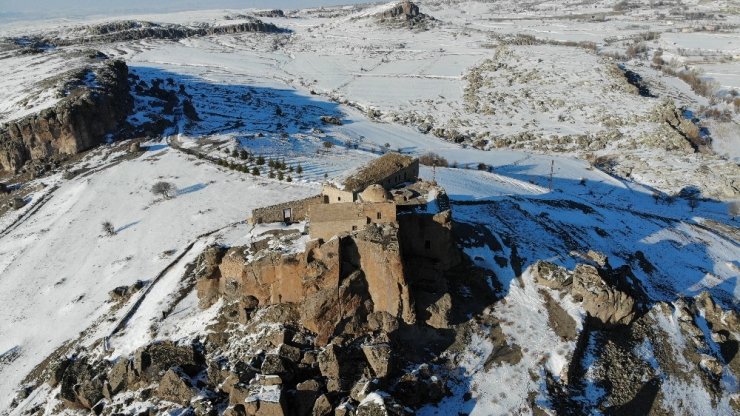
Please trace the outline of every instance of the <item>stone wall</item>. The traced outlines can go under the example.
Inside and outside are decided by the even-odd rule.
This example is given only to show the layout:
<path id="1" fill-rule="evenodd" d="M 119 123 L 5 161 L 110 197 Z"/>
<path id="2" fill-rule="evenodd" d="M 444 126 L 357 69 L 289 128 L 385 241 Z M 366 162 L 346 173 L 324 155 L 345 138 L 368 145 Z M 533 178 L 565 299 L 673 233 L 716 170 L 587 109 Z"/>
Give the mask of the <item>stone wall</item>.
<path id="1" fill-rule="evenodd" d="M 307 219 L 309 205 L 318 204 L 322 201 L 322 196 L 318 195 L 307 198 L 255 209 L 252 211 L 252 215 L 249 219 L 250 224 L 254 224 L 280 222 L 284 221 L 284 209 L 291 209 L 291 221 L 303 221 Z"/>
<path id="2" fill-rule="evenodd" d="M 309 221 L 309 231 L 311 238 L 320 239 L 327 241 L 336 235 L 346 232 L 363 229 L 367 224 L 376 223 L 376 224 L 395 223 L 396 219 L 396 206 L 394 202 L 365 203 L 348 202 L 344 203 L 310 205 L 308 215 Z"/>
<path id="3" fill-rule="evenodd" d="M 401 184 L 408 182 L 415 182 L 419 175 L 419 163 L 418 159 L 414 159 L 408 166 L 399 170 L 393 174 L 385 178 L 378 183 L 388 190 L 389 190 Z"/>
<path id="4" fill-rule="evenodd" d="M 356 200 L 356 195 L 354 192 L 341 190 L 331 185 L 324 184 L 322 191 L 322 195 L 326 197 L 323 201 L 325 203 L 340 203 L 351 202 Z"/>
<path id="5" fill-rule="evenodd" d="M 125 120 L 134 105 L 129 91 L 128 68 L 123 61 L 115 60 L 109 62 L 94 70 L 96 80 L 99 86 L 94 88 L 81 87 L 74 90 L 56 106 L 0 126 L 0 169 L 12 172 L 18 171 L 27 161 L 48 158 L 60 155 L 71 155 L 91 148 L 103 142 L 106 135 L 115 131 Z"/>
<path id="6" fill-rule="evenodd" d="M 435 215 L 411 214 L 398 215 L 398 221 L 400 230 L 400 244 L 409 273 L 409 277 L 412 282 L 428 289 L 436 288 L 439 282 L 444 282 L 444 273 L 461 263 L 462 255 L 457 245 L 452 229 L 451 211 L 447 210 Z"/>

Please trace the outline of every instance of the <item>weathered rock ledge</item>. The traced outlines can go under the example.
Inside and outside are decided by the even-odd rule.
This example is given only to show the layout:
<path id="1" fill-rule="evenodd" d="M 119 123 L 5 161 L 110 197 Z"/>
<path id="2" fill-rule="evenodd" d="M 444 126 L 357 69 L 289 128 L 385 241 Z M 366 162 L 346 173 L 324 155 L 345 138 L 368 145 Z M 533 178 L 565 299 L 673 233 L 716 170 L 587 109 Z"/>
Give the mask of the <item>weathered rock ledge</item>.
<path id="1" fill-rule="evenodd" d="M 87 80 L 95 80 L 83 83 L 70 91 L 67 96 L 55 106 L 32 115 L 0 125 L 0 170 L 16 172 L 29 160 L 39 160 L 64 155 L 71 155 L 91 148 L 103 142 L 108 134 L 115 132 L 125 120 L 134 103 L 129 90 L 128 66 L 122 60 L 112 60 L 86 72 Z"/>

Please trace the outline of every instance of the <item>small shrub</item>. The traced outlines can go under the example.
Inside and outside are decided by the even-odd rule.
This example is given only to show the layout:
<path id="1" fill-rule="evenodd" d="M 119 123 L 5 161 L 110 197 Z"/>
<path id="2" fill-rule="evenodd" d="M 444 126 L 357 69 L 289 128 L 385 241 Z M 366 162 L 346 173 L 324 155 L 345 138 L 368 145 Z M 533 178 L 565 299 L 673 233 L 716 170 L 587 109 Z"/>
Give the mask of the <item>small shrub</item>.
<path id="1" fill-rule="evenodd" d="M 477 169 L 481 171 L 486 171 L 488 170 L 488 166 L 484 163 L 480 163 L 477 165 Z"/>
<path id="2" fill-rule="evenodd" d="M 251 171 L 251 174 L 255 176 L 260 176 L 260 171 L 257 167 L 253 167 Z"/>
<path id="3" fill-rule="evenodd" d="M 291 176 L 287 176 L 286 181 L 288 182 L 292 182 L 293 180 Z"/>
<path id="4" fill-rule="evenodd" d="M 176 187 L 172 183 L 161 181 L 154 184 L 151 189 L 152 193 L 165 199 L 169 199 L 173 198 L 176 194 Z"/>
<path id="5" fill-rule="evenodd" d="M 298 164 L 298 165 L 295 170 L 298 175 L 301 175 L 303 173 L 303 169 L 301 165 L 302 164 Z"/>
<path id="6" fill-rule="evenodd" d="M 437 166 L 446 167 L 449 165 L 447 160 L 443 157 L 436 153 L 429 152 L 424 154 L 419 157 L 419 161 L 422 165 L 431 166 Z"/>
<path id="7" fill-rule="evenodd" d="M 102 229 L 105 235 L 109 236 L 113 236 L 116 235 L 116 231 L 114 226 L 113 225 L 110 221 L 104 221 L 102 224 Z"/>
<path id="8" fill-rule="evenodd" d="M 263 156 L 258 156 L 256 159 L 256 164 L 260 166 L 264 165 L 265 164 L 265 160 Z"/>
<path id="9" fill-rule="evenodd" d="M 326 149 L 330 149 L 335 145 L 332 142 L 328 141 L 324 141 L 323 143 L 323 147 Z"/>

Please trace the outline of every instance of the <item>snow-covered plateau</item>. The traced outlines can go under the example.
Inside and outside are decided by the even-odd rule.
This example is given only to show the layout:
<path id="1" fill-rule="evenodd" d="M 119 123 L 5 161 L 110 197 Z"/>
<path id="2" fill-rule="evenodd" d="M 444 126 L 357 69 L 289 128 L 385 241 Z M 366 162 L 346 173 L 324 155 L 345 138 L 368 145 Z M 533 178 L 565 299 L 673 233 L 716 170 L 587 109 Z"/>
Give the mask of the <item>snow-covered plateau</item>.
<path id="1" fill-rule="evenodd" d="M 162 14 L 3 23 L 0 29 L 0 258 L 0 415 L 384 415 L 633 414 L 730 415 L 740 413 L 740 222 L 740 6 L 730 0 L 614 1 L 601 0 L 497 1 L 421 0 L 294 10 L 210 10 Z M 445 256 L 411 257 L 404 224 L 374 225 L 325 242 L 309 239 L 310 221 L 259 224 L 248 220 L 253 209 L 309 198 L 388 152 L 421 158 L 420 179 L 445 189 L 444 200 L 434 190 L 427 196 L 440 224 L 439 240 L 454 239 Z M 379 301 L 376 277 L 388 268 L 408 274 L 386 273 L 382 292 L 398 303 Z M 285 283 L 297 273 L 303 300 Z M 110 108 L 128 115 L 112 119 L 100 113 Z M 129 73 L 116 82 L 109 67 Z M 337 262 L 336 282 L 328 271 Z"/>

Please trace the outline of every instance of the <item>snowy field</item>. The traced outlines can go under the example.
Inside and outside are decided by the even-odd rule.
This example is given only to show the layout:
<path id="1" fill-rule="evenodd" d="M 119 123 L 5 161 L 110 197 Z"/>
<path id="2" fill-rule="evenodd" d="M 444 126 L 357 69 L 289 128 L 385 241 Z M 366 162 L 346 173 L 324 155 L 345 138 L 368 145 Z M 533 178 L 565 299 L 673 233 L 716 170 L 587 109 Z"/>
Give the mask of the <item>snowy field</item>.
<path id="1" fill-rule="evenodd" d="M 58 173 L 23 185 L 36 189 L 27 208 L 0 216 L 0 305 L 0 411 L 2 415 L 25 376 L 55 350 L 82 335 L 83 345 L 100 348 L 94 341 L 109 334 L 133 305 L 133 300 L 116 310 L 108 299 L 111 289 L 144 281 L 148 294 L 121 334 L 109 340 L 113 355 L 128 353 L 154 338 L 186 339 L 204 328 L 218 307 L 200 312 L 194 292 L 177 299 L 183 270 L 209 243 L 244 244 L 257 232 L 243 222 L 253 208 L 316 194 L 323 181 L 335 179 L 389 149 L 416 156 L 432 151 L 446 158 L 452 167 L 420 170 L 422 178 L 437 181 L 449 193 L 457 221 L 484 225 L 497 237 L 521 238 L 517 248 L 526 268 L 540 258 L 574 266 L 573 251 L 598 250 L 619 266 L 638 249 L 659 269 L 652 276 L 633 268 L 653 299 L 669 302 L 707 290 L 733 309 L 740 298 L 737 221 L 728 215 L 728 201 L 739 197 L 737 114 L 732 114 L 733 127 L 717 137 L 716 154 L 671 152 L 656 145 L 636 147 L 636 139 L 661 127 L 648 115 L 664 97 L 696 107 L 710 103 L 679 80 L 632 61 L 627 67 L 640 72 L 658 98 L 628 93 L 612 62 L 584 48 L 560 45 L 497 45 L 497 35 L 525 34 L 548 40 L 607 43 L 608 38 L 632 36 L 650 30 L 666 31 L 657 42 L 668 51 L 706 48 L 737 56 L 737 34 L 681 33 L 673 30 L 688 23 L 662 19 L 656 25 L 641 23 L 640 10 L 599 22 L 594 16 L 611 16 L 612 2 L 596 2 L 586 11 L 576 2 L 543 2 L 528 6 L 463 1 L 451 8 L 446 2 L 421 2 L 422 10 L 439 20 L 439 27 L 417 32 L 379 27 L 371 15 L 387 6 L 364 10 L 358 6 L 332 10 L 339 18 L 325 18 L 323 9 L 297 11 L 287 19 L 264 19 L 293 31 L 290 35 L 242 34 L 184 39 L 179 41 L 145 40 L 93 46 L 110 56 L 125 59 L 132 73 L 147 81 L 172 78 L 188 90 L 202 121 L 183 123 L 135 157 L 127 157 L 123 146 L 107 145 L 90 152 L 72 168 L 81 172 L 70 180 Z M 482 369 L 492 346 L 485 340 L 475 341 L 461 359 L 461 385 L 437 407 L 424 408 L 421 414 L 445 414 L 462 409 L 477 415 L 518 413 L 524 396 L 544 394 L 528 373 L 542 364 L 553 374 L 562 374 L 576 342 L 559 340 L 542 317 L 544 299 L 525 272 L 520 286 L 512 268 L 498 266 L 489 247 L 477 247 L 467 252 L 479 265 L 492 270 L 503 280 L 506 303 L 489 312 L 503 322 L 506 337 L 529 348 L 519 365 Z M 40 83 L 67 68 L 86 64 L 78 46 L 36 55 L 0 58 L 0 120 L 14 119 L 52 106 L 59 98 L 46 92 L 28 96 L 26 90 L 42 91 Z M 250 174 L 222 168 L 168 146 L 172 141 L 185 148 L 198 149 L 228 161 L 238 161 L 225 152 L 241 149 L 303 169 L 288 182 Z M 132 17 L 161 22 L 227 24 L 225 16 L 237 11 L 218 10 Z M 724 87 L 739 87 L 737 63 L 698 63 Z M 53 29 L 63 33 L 79 23 L 54 21 L 29 29 L 16 23 L 0 28 L 0 36 L 12 36 Z M 594 156 L 617 155 L 630 177 L 607 174 L 584 159 L 586 152 Z M 695 208 L 681 197 L 669 204 L 662 198 L 691 186 L 708 191 Z M 488 141 L 482 146 L 462 145 L 436 136 L 434 127 Z M 171 181 L 179 189 L 174 199 L 160 200 L 149 191 L 156 181 Z M 495 145 L 525 130 L 539 138 Z M 692 411 L 710 408 L 722 414 L 727 408 L 710 404 L 702 396 Z M 102 222 L 112 221 L 117 235 L 104 236 Z M 324 115 L 340 117 L 342 126 L 321 123 Z M 575 306 L 567 310 L 580 325 L 582 318 Z M 578 12 L 577 24 L 562 17 L 569 12 Z M 144 111 L 134 116 L 139 123 L 148 117 Z M 553 142 L 564 149 L 551 154 Z M 511 256 L 512 246 L 497 254 Z M 472 402 L 462 396 L 475 390 Z M 707 2 L 694 2 L 701 11 Z M 570 140 L 583 135 L 585 143 Z"/>

